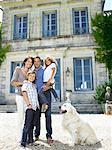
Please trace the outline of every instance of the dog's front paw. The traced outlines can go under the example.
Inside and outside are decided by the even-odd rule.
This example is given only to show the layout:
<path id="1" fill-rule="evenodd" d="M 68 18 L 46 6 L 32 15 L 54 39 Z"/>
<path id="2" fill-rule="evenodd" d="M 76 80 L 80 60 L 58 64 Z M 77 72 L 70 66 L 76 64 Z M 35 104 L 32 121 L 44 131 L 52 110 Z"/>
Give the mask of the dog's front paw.
<path id="1" fill-rule="evenodd" d="M 79 144 L 76 142 L 72 142 L 68 145 L 72 147 L 74 147 L 72 146 Z"/>
<path id="2" fill-rule="evenodd" d="M 74 146 L 74 143 L 70 143 L 69 146 L 72 147 Z"/>

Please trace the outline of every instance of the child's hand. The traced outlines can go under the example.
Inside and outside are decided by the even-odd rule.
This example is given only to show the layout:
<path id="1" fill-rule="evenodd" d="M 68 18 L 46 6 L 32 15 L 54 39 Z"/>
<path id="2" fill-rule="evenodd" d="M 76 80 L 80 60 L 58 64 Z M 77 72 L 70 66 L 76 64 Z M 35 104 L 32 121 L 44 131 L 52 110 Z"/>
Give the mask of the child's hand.
<path id="1" fill-rule="evenodd" d="M 30 109 L 32 109 L 32 105 L 30 104 L 29 104 L 26 106 Z"/>

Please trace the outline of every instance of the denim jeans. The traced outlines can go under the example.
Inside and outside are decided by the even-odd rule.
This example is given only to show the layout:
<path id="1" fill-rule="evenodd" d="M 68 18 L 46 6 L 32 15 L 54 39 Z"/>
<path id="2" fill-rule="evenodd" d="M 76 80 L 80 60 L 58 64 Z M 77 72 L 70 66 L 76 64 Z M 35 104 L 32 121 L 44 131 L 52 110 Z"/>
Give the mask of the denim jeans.
<path id="1" fill-rule="evenodd" d="M 45 94 L 45 91 L 43 91 L 43 87 L 38 93 L 40 99 L 40 103 L 41 105 L 45 103 L 46 104 L 48 104 L 48 102 L 47 98 Z"/>
<path id="2" fill-rule="evenodd" d="M 51 94 L 50 90 L 48 90 L 43 93 L 45 94 L 48 104 L 48 108 L 45 113 L 46 128 L 47 133 L 46 134 L 46 138 L 50 137 L 51 139 L 52 137 L 52 125 L 51 110 Z M 41 124 L 40 126 L 41 120 L 40 122 L 41 116 L 41 109 L 40 110 L 40 115 L 39 119 L 37 119 L 36 127 L 35 132 L 35 137 L 38 137 L 40 134 L 40 128 Z M 41 97 L 39 97 L 40 107 L 41 108 L 41 103 L 40 100 L 41 102 Z"/>
<path id="3" fill-rule="evenodd" d="M 33 141 L 33 129 L 36 121 L 37 115 L 38 117 L 38 112 L 32 109 L 27 109 L 25 115 L 25 121 L 23 129 L 22 137 L 21 144 L 24 144 L 22 145 L 26 146 L 26 142 L 32 143 Z"/>
<path id="4" fill-rule="evenodd" d="M 58 96 L 55 90 L 56 89 L 51 88 L 50 90 L 52 93 L 54 97 L 54 98 L 58 98 Z"/>

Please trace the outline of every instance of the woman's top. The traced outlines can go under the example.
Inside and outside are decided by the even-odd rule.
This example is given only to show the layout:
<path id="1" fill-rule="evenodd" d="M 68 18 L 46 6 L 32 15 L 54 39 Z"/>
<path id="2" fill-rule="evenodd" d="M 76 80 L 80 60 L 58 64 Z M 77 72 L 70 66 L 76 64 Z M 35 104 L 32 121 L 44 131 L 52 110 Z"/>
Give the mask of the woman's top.
<path id="1" fill-rule="evenodd" d="M 13 76 L 11 80 L 11 84 L 14 82 L 12 81 L 19 82 L 24 82 L 22 81 L 26 80 L 26 76 L 23 74 L 22 69 L 22 68 L 17 66 L 15 69 L 15 70 L 13 74 Z M 21 86 L 15 87 L 15 93 L 19 95 L 22 95 L 22 93 L 21 89 L 22 85 Z"/>

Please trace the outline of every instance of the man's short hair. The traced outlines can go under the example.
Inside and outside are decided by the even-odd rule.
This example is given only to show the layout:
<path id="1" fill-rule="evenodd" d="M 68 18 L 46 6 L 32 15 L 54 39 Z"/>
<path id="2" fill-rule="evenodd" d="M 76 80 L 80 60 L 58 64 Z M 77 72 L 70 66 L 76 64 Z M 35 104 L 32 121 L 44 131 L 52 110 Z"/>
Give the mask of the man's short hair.
<path id="1" fill-rule="evenodd" d="M 41 61 L 42 61 L 40 57 L 39 56 L 35 56 L 37 57 L 34 57 L 34 59 L 37 58 Z"/>

